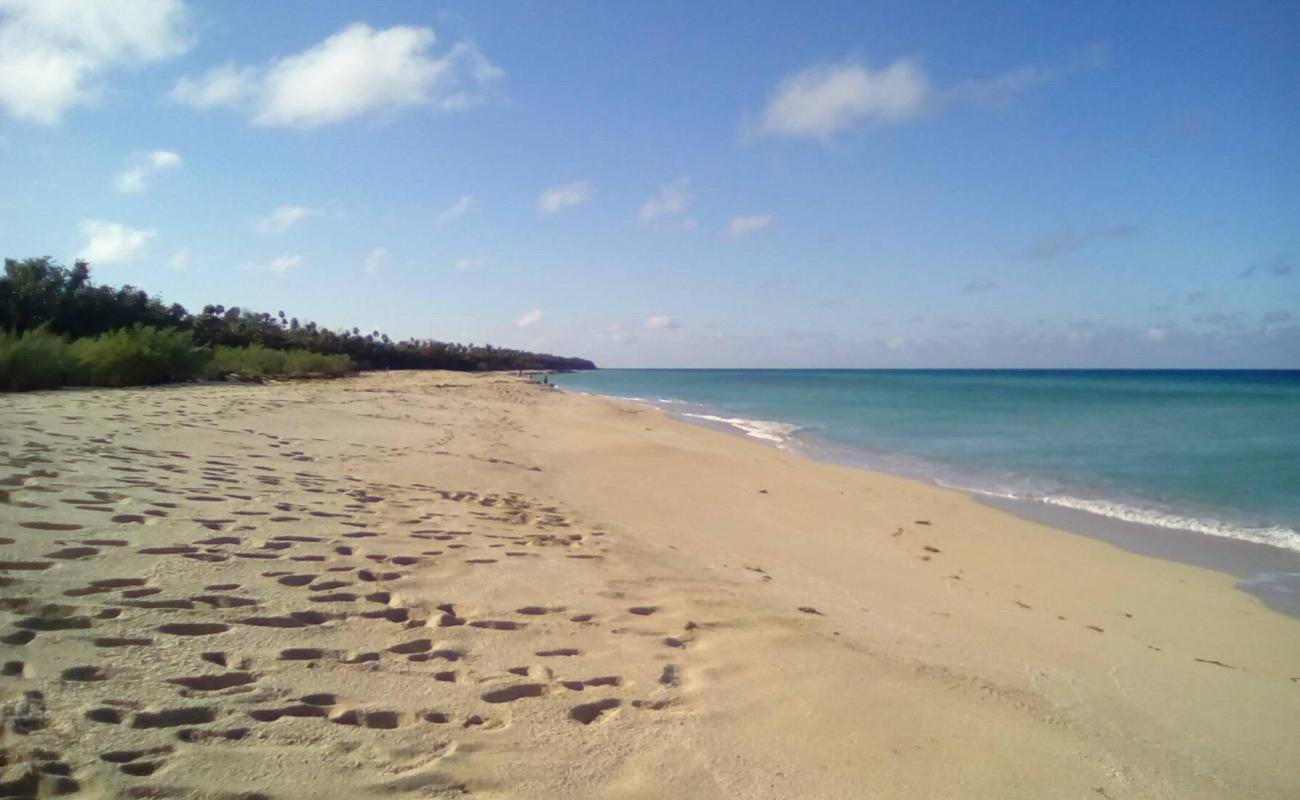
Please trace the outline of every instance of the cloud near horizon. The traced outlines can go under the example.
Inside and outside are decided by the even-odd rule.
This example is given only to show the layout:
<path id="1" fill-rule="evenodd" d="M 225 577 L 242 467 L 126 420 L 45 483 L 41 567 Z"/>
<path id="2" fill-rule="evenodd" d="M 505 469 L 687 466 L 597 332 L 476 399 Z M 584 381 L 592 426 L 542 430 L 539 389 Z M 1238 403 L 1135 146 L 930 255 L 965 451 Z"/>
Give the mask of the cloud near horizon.
<path id="1" fill-rule="evenodd" d="M 192 44 L 187 32 L 188 15 L 182 0 L 98 0 L 94 2 L 56 2 L 52 0 L 0 0 L 0 108 L 17 120 L 55 126 L 71 108 L 93 104 L 105 94 L 100 80 L 111 70 L 169 60 L 187 51 Z"/>
<path id="2" fill-rule="evenodd" d="M 540 322 L 543 316 L 543 311 L 540 309 L 533 309 L 523 314 L 516 322 L 517 327 L 523 328 L 532 326 Z"/>
<path id="3" fill-rule="evenodd" d="M 175 272 L 185 272 L 189 270 L 191 259 L 191 251 L 187 248 L 181 248 L 173 253 L 169 259 L 167 265 L 169 269 Z"/>
<path id="4" fill-rule="evenodd" d="M 1101 242 L 1129 238 L 1137 235 L 1141 232 L 1136 226 L 1125 224 L 1118 224 L 1078 231 L 1072 228 L 1059 228 L 1045 233 L 1032 243 L 1022 254 L 1036 260 L 1048 260 L 1072 253 Z"/>
<path id="5" fill-rule="evenodd" d="M 378 31 L 363 23 L 355 23 L 300 53 L 276 59 L 263 67 L 233 64 L 220 65 L 197 77 L 183 76 L 172 86 L 171 99 L 198 109 L 235 108 L 246 114 L 252 123 L 259 126 L 309 128 L 345 121 L 363 115 L 426 105 L 442 111 L 461 110 L 485 98 L 488 87 L 505 75 L 472 44 L 461 42 L 439 56 L 431 52 L 436 38 L 432 28 L 400 25 Z"/>
<path id="6" fill-rule="evenodd" d="M 98 220 L 86 220 L 80 224 L 79 229 L 84 241 L 76 258 L 85 260 L 94 265 L 130 262 L 141 252 L 148 243 L 156 237 L 156 232 L 152 230 L 133 229 L 125 225 Z"/>
<path id="7" fill-rule="evenodd" d="M 675 322 L 669 315 L 656 314 L 648 317 L 643 324 L 645 328 L 651 330 L 660 330 L 676 328 L 680 327 L 680 323 Z"/>
<path id="8" fill-rule="evenodd" d="M 283 254 L 266 262 L 254 265 L 254 268 L 264 271 L 281 274 L 297 269 L 303 265 L 304 261 L 303 257 L 298 254 Z"/>
<path id="9" fill-rule="evenodd" d="M 379 272 L 387 258 L 388 252 L 386 248 L 382 247 L 375 247 L 367 256 L 363 262 L 361 267 L 362 271 L 368 274 L 373 274 Z"/>

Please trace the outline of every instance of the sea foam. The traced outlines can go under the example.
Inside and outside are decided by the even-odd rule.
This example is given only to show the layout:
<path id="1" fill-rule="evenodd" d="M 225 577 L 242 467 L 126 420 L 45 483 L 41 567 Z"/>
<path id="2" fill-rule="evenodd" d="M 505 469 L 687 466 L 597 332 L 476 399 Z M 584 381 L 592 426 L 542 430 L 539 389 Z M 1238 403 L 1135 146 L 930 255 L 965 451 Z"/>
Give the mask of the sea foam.
<path id="1" fill-rule="evenodd" d="M 1027 498 L 1053 505 L 1080 510 L 1107 517 L 1134 523 L 1274 546 L 1300 552 L 1300 532 L 1281 526 L 1260 526 L 1256 527 L 1230 524 L 1216 519 L 1192 517 L 1150 509 L 1113 501 L 1084 499 L 1068 495 L 1045 495 L 1040 497 Z"/>
<path id="2" fill-rule="evenodd" d="M 790 423 L 695 413 L 683 413 L 682 416 L 723 424 L 739 429 L 747 435 L 754 438 L 779 445 L 784 445 L 792 434 L 800 430 L 801 426 Z"/>

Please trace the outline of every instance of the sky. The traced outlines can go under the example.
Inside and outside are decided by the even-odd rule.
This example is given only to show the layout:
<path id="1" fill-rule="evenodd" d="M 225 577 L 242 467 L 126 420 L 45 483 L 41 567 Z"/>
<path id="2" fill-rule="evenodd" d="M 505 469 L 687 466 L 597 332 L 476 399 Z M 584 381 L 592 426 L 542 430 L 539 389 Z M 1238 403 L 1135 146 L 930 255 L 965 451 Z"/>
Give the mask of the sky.
<path id="1" fill-rule="evenodd" d="M 132 284 L 195 310 L 210 302 L 315 320 L 325 326 L 586 356 L 608 367 L 1300 367 L 1300 3 L 1284 2 L 549 2 L 201 2 L 197 0 L 0 0 L 0 256 L 89 260 L 96 282 Z"/>

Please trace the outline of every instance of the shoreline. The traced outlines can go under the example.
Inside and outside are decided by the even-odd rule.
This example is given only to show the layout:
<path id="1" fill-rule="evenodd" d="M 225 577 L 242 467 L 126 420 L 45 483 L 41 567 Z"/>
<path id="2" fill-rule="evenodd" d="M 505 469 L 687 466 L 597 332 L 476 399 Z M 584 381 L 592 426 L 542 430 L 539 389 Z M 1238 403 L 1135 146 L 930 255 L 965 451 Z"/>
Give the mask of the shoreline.
<path id="1" fill-rule="evenodd" d="M 1300 621 L 1269 609 L 1220 572 L 1151 558 L 1023 520 L 949 489 L 805 458 L 623 401 L 548 390 L 508 376 L 421 372 L 306 383 L 61 391 L 15 397 L 0 413 L 0 572 L 8 599 L 0 610 L 0 707 L 14 726 L 5 778 L 106 796 L 308 795 L 326 798 L 446 796 L 718 800 L 730 797 L 931 800 L 959 797 L 1261 798 L 1295 796 L 1294 727 L 1300 713 Z"/>
<path id="2" fill-rule="evenodd" d="M 934 478 L 860 465 L 846 455 L 836 456 L 837 446 L 801 446 L 792 436 L 799 428 L 797 424 L 774 420 L 751 420 L 673 410 L 663 401 L 602 394 L 557 386 L 560 391 L 646 406 L 686 424 L 735 435 L 751 443 L 782 450 L 816 463 L 831 464 L 916 482 L 939 490 L 954 492 L 1024 520 L 1066 533 L 1106 542 L 1134 554 L 1209 569 L 1238 579 L 1237 589 L 1258 598 L 1274 610 L 1300 619 L 1300 553 L 1282 546 L 1187 529 L 1145 523 L 1102 514 L 1089 509 L 1058 505 L 1035 499 L 1003 496 L 946 484 Z M 762 429 L 750 430 L 750 424 L 762 424 Z"/>

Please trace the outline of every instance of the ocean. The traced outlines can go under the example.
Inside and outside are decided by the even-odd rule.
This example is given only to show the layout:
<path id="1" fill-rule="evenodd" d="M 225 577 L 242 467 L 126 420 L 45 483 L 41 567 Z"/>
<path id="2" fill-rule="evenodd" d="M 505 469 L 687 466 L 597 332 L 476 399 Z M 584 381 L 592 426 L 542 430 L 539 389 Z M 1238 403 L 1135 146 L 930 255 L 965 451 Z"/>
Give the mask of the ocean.
<path id="1" fill-rule="evenodd" d="M 636 370 L 610 369 L 555 376 L 562 389 L 641 400 L 688 421 L 724 428 L 818 459 L 916 478 L 1014 504 L 1068 510 L 1151 529 L 1249 542 L 1300 554 L 1300 371 L 976 370 Z"/>

